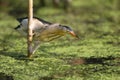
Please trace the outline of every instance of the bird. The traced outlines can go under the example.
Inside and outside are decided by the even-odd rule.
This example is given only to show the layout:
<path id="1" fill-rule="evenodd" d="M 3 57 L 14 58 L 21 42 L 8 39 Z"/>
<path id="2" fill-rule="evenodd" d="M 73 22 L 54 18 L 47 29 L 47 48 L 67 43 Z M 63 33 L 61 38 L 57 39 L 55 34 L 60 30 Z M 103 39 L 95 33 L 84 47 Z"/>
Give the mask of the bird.
<path id="1" fill-rule="evenodd" d="M 35 53 L 35 52 L 39 47 L 41 42 L 48 42 L 59 38 L 66 35 L 67 34 L 69 34 L 78 39 L 79 38 L 71 28 L 71 27 L 64 25 L 62 25 L 58 23 L 52 23 L 37 17 L 33 17 L 32 24 L 33 25 L 29 28 L 32 29 L 32 33 L 33 39 L 32 41 L 33 45 L 31 50 L 30 51 L 31 55 Z M 14 29 L 18 31 L 22 36 L 27 37 L 27 34 L 28 30 L 27 32 L 28 26 L 28 17 L 23 17 L 25 18 L 17 18 L 17 20 L 20 24 L 16 27 Z"/>

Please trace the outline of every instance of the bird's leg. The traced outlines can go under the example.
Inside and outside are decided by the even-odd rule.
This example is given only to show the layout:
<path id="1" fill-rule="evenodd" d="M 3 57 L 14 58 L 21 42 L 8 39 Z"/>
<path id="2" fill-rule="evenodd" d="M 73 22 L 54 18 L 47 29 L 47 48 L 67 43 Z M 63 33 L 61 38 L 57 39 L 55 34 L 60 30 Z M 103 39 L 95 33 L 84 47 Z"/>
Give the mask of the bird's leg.
<path id="1" fill-rule="evenodd" d="M 35 41 L 34 44 L 34 45 L 31 50 L 31 52 L 33 55 L 35 51 L 39 48 L 39 44 L 40 42 L 39 41 Z"/>

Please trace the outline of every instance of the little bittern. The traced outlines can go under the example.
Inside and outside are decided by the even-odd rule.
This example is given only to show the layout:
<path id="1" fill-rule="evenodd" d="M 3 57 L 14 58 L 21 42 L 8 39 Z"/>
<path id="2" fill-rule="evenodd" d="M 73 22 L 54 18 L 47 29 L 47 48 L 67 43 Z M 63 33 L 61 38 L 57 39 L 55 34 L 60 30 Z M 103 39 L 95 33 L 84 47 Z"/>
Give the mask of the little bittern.
<path id="1" fill-rule="evenodd" d="M 46 42 L 51 41 L 60 37 L 63 36 L 68 33 L 69 34 L 73 36 L 74 37 L 78 38 L 78 37 L 70 27 L 56 23 L 52 23 L 36 17 L 34 17 L 33 20 L 31 28 L 33 32 L 33 42 L 34 46 L 31 51 L 31 53 L 34 53 L 39 46 L 39 43 L 42 42 Z M 21 18 L 17 19 L 20 24 L 21 25 L 19 25 L 14 29 L 16 30 L 21 34 L 26 37 L 27 37 L 27 31 L 28 27 L 27 29 L 28 23 L 28 19 L 26 16 L 25 18 Z"/>

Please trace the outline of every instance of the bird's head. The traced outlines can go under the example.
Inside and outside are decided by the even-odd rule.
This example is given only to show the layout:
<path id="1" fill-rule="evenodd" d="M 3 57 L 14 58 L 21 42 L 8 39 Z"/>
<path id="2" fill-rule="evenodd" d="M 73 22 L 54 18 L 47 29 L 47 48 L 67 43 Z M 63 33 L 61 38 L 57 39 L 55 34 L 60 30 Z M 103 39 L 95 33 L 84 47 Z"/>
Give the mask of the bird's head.
<path id="1" fill-rule="evenodd" d="M 71 28 L 67 26 L 62 26 L 65 32 L 69 33 L 69 34 L 78 39 L 79 38 Z"/>

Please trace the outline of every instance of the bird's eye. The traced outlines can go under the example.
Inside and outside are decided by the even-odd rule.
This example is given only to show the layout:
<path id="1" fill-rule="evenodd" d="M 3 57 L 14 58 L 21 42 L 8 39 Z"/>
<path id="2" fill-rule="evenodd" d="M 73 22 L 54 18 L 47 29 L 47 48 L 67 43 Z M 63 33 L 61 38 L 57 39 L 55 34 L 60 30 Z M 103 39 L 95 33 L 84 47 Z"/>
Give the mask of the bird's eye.
<path id="1" fill-rule="evenodd" d="M 49 26 L 44 26 L 47 27 Z"/>
<path id="2" fill-rule="evenodd" d="M 59 26 L 62 26 L 60 23 Z"/>

